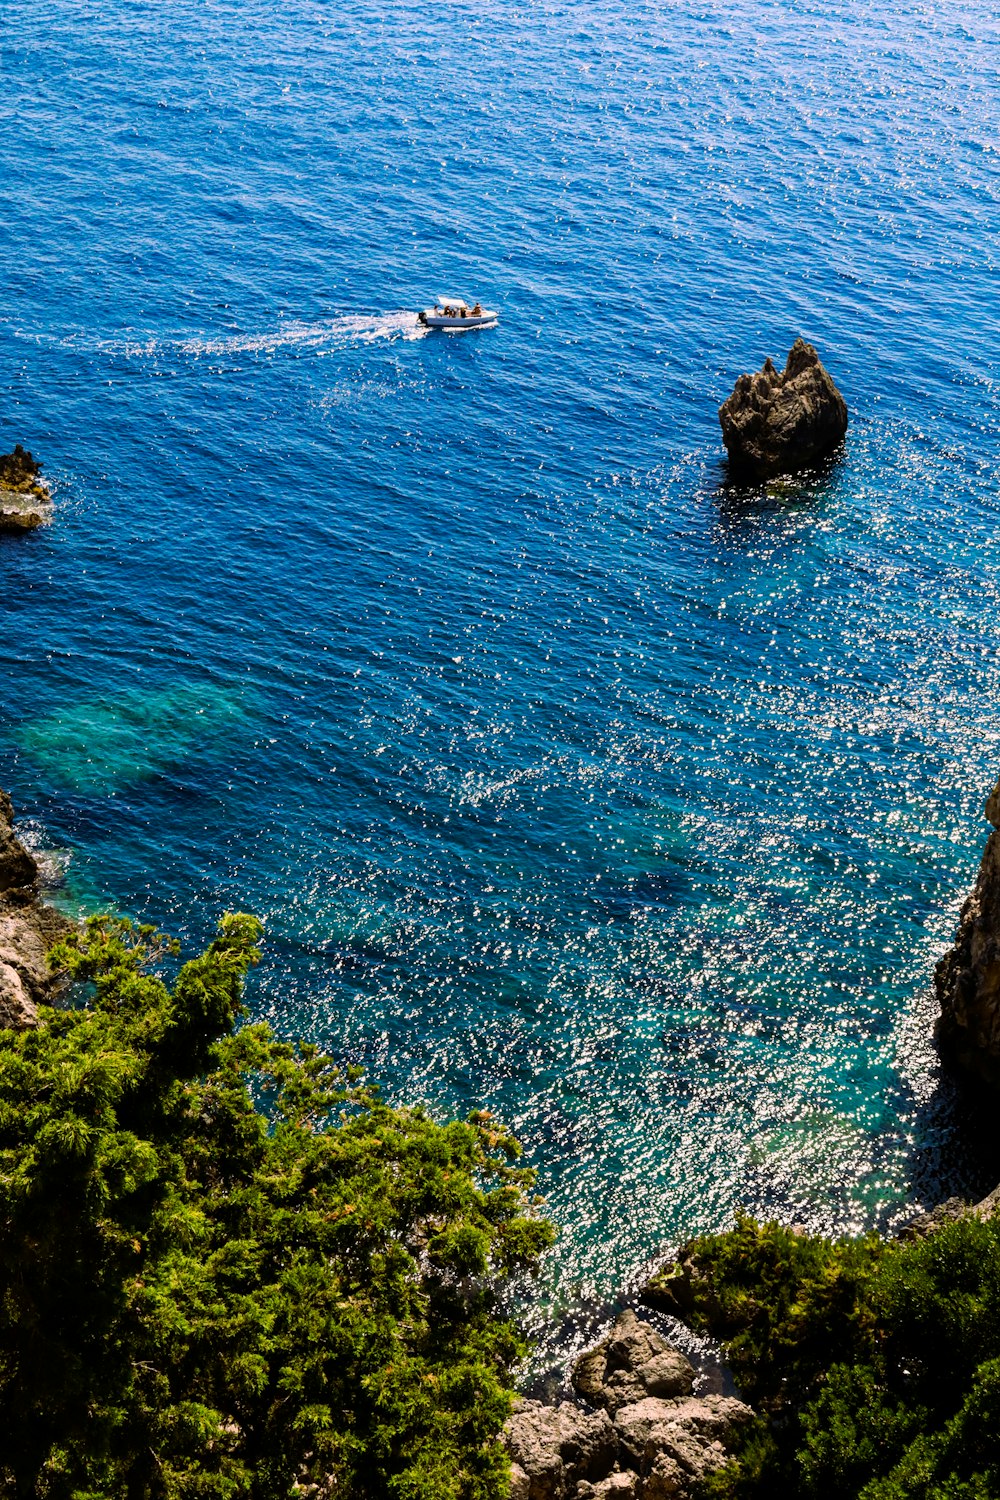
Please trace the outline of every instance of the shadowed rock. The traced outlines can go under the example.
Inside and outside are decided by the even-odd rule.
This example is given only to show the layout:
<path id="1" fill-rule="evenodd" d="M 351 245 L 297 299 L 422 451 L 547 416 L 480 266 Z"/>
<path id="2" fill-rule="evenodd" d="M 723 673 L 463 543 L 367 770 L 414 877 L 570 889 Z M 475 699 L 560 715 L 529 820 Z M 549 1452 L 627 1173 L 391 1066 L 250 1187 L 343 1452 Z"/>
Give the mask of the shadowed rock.
<path id="1" fill-rule="evenodd" d="M 0 898 L 14 891 L 33 886 L 38 877 L 37 863 L 13 832 L 13 805 L 7 793 L 0 789 Z"/>
<path id="2" fill-rule="evenodd" d="M 733 471 L 751 478 L 765 478 L 810 466 L 830 454 L 842 442 L 848 426 L 847 406 L 812 345 L 798 337 L 790 350 L 784 371 L 780 374 L 768 357 L 758 373 L 740 375 L 730 398 L 718 409 L 723 437 Z"/>
<path id="3" fill-rule="evenodd" d="M 50 1000 L 60 980 L 50 972 L 47 955 L 49 948 L 69 930 L 70 922 L 40 900 L 37 887 L 38 865 L 14 833 L 12 804 L 6 793 L 0 790 L 0 1027 L 17 1029 L 37 1024 L 37 1006 Z"/>
<path id="4" fill-rule="evenodd" d="M 994 1087 L 1000 1087 L 1000 781 L 986 803 L 985 814 L 995 830 L 989 835 L 974 890 L 963 905 L 954 945 L 936 966 L 935 983 L 940 1010 L 937 1032 L 940 1048 L 949 1061 L 967 1074 Z"/>
<path id="5" fill-rule="evenodd" d="M 21 533 L 36 529 L 50 521 L 52 510 L 49 488 L 40 477 L 41 467 L 27 450 L 18 443 L 11 453 L 0 455 L 0 532 Z"/>

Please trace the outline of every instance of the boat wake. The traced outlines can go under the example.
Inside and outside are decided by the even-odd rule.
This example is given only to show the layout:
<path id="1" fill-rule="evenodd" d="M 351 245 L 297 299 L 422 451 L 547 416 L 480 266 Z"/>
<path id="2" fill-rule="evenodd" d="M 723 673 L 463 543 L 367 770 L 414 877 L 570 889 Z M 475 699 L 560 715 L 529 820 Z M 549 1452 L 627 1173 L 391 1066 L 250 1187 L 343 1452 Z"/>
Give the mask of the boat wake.
<path id="1" fill-rule="evenodd" d="M 268 332 L 239 334 L 205 338 L 194 337 L 172 341 L 170 347 L 178 353 L 195 356 L 213 356 L 246 353 L 271 353 L 286 348 L 322 351 L 363 345 L 384 340 L 421 338 L 426 332 L 413 312 L 402 310 L 374 315 L 346 315 L 313 323 L 290 322 Z"/>
<path id="2" fill-rule="evenodd" d="M 312 351 L 323 354 L 383 341 L 420 339 L 428 333 L 413 311 L 399 310 L 384 313 L 344 315 L 311 322 L 298 320 L 282 323 L 272 330 L 211 335 L 144 336 L 137 333 L 111 339 L 74 334 L 55 340 L 58 344 L 96 354 L 129 359 L 144 359 L 176 355 L 192 358 L 215 358 L 251 354 L 272 354 L 284 350 Z M 47 342 L 42 336 L 36 342 Z"/>

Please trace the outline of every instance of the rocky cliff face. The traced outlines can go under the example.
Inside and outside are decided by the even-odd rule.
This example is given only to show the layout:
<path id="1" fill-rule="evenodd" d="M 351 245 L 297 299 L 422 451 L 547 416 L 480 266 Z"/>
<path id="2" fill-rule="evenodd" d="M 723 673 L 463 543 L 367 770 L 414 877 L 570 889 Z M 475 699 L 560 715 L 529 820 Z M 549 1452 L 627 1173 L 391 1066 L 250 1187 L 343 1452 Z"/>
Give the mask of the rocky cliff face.
<path id="1" fill-rule="evenodd" d="M 779 372 L 768 357 L 760 371 L 740 376 L 731 395 L 718 411 L 724 441 L 734 471 L 761 479 L 809 466 L 832 452 L 844 438 L 848 424 L 848 408 L 813 346 L 798 338 L 790 350 L 784 371 Z"/>
<path id="2" fill-rule="evenodd" d="M 47 951 L 70 927 L 68 921 L 40 899 L 38 887 L 38 866 L 14 833 L 12 804 L 6 793 L 0 790 L 0 1027 L 19 1028 L 37 1024 L 37 1005 L 49 1001 L 59 981 L 49 971 Z"/>
<path id="3" fill-rule="evenodd" d="M 937 965 L 935 981 L 940 1010 L 937 1032 L 943 1056 L 969 1076 L 994 1087 L 1000 1086 L 1000 781 L 986 802 L 985 815 L 994 828 L 986 845 L 975 887 L 963 906 L 954 946 Z"/>
<path id="4" fill-rule="evenodd" d="M 654 1328 L 630 1310 L 622 1313 L 606 1339 L 578 1360 L 573 1375 L 574 1389 L 595 1411 L 565 1400 L 556 1406 L 520 1400 L 504 1432 L 512 1463 L 511 1500 L 688 1500 L 700 1482 L 727 1461 L 725 1440 L 733 1429 L 753 1416 L 751 1409 L 735 1399 L 716 1394 L 694 1395 L 694 1370 L 684 1356 L 672 1348 Z"/>

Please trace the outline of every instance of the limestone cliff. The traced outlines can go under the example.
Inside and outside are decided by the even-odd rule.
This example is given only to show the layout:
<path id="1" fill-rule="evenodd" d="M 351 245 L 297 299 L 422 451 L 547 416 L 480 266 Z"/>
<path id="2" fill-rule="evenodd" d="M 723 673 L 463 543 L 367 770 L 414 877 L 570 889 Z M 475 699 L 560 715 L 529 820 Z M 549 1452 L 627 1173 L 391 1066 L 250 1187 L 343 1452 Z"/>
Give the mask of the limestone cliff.
<path id="1" fill-rule="evenodd" d="M 0 1026 L 19 1028 L 36 1024 L 38 1004 L 50 1000 L 58 981 L 50 972 L 47 957 L 48 949 L 70 928 L 68 921 L 40 899 L 36 861 L 16 836 L 13 825 L 13 808 L 9 797 L 0 789 Z"/>
<path id="2" fill-rule="evenodd" d="M 964 1073 L 991 1086 L 1000 1086 L 1000 781 L 986 802 L 985 815 L 994 828 L 987 842 L 974 890 L 964 904 L 954 945 L 936 967 L 935 981 L 940 1010 L 937 1033 L 943 1055 Z"/>

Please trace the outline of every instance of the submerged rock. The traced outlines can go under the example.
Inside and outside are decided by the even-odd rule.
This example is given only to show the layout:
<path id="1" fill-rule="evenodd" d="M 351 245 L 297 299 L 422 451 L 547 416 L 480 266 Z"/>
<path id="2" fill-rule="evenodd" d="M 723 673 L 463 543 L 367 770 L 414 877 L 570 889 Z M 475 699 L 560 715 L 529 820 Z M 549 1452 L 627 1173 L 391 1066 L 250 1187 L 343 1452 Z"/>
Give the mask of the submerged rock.
<path id="1" fill-rule="evenodd" d="M 51 517 L 52 507 L 49 488 L 41 478 L 41 467 L 29 452 L 18 443 L 11 453 L 0 455 L 0 532 L 21 533 L 33 530 L 47 523 Z"/>
<path id="2" fill-rule="evenodd" d="M 985 815 L 994 828 L 986 844 L 975 887 L 961 910 L 959 926 L 953 947 L 938 963 L 935 973 L 935 984 L 940 1013 L 936 1031 L 943 1055 L 963 1072 L 994 1087 L 1000 1086 L 1000 781 L 986 802 Z"/>
<path id="3" fill-rule="evenodd" d="M 650 1325 L 628 1310 L 621 1315 L 606 1338 L 577 1361 L 573 1374 L 573 1388 L 599 1410 L 591 1412 L 568 1401 L 552 1407 L 536 1401 L 520 1401 L 504 1432 L 512 1462 L 511 1500 L 688 1500 L 698 1483 L 726 1461 L 725 1437 L 736 1426 L 752 1417 L 751 1409 L 733 1398 L 692 1395 L 694 1372 L 689 1362 Z"/>
<path id="4" fill-rule="evenodd" d="M 764 478 L 806 467 L 829 455 L 842 442 L 848 426 L 847 406 L 813 346 L 799 337 L 790 350 L 784 371 L 779 373 L 769 357 L 759 372 L 739 376 L 731 396 L 718 410 L 723 437 L 733 469 L 752 477 Z"/>
<path id="5" fill-rule="evenodd" d="M 48 949 L 70 929 L 69 921 L 40 899 L 38 888 L 38 865 L 14 833 L 12 804 L 6 793 L 0 790 L 0 1027 L 17 1029 L 37 1024 L 37 1005 L 50 1001 L 60 981 L 49 969 Z"/>

